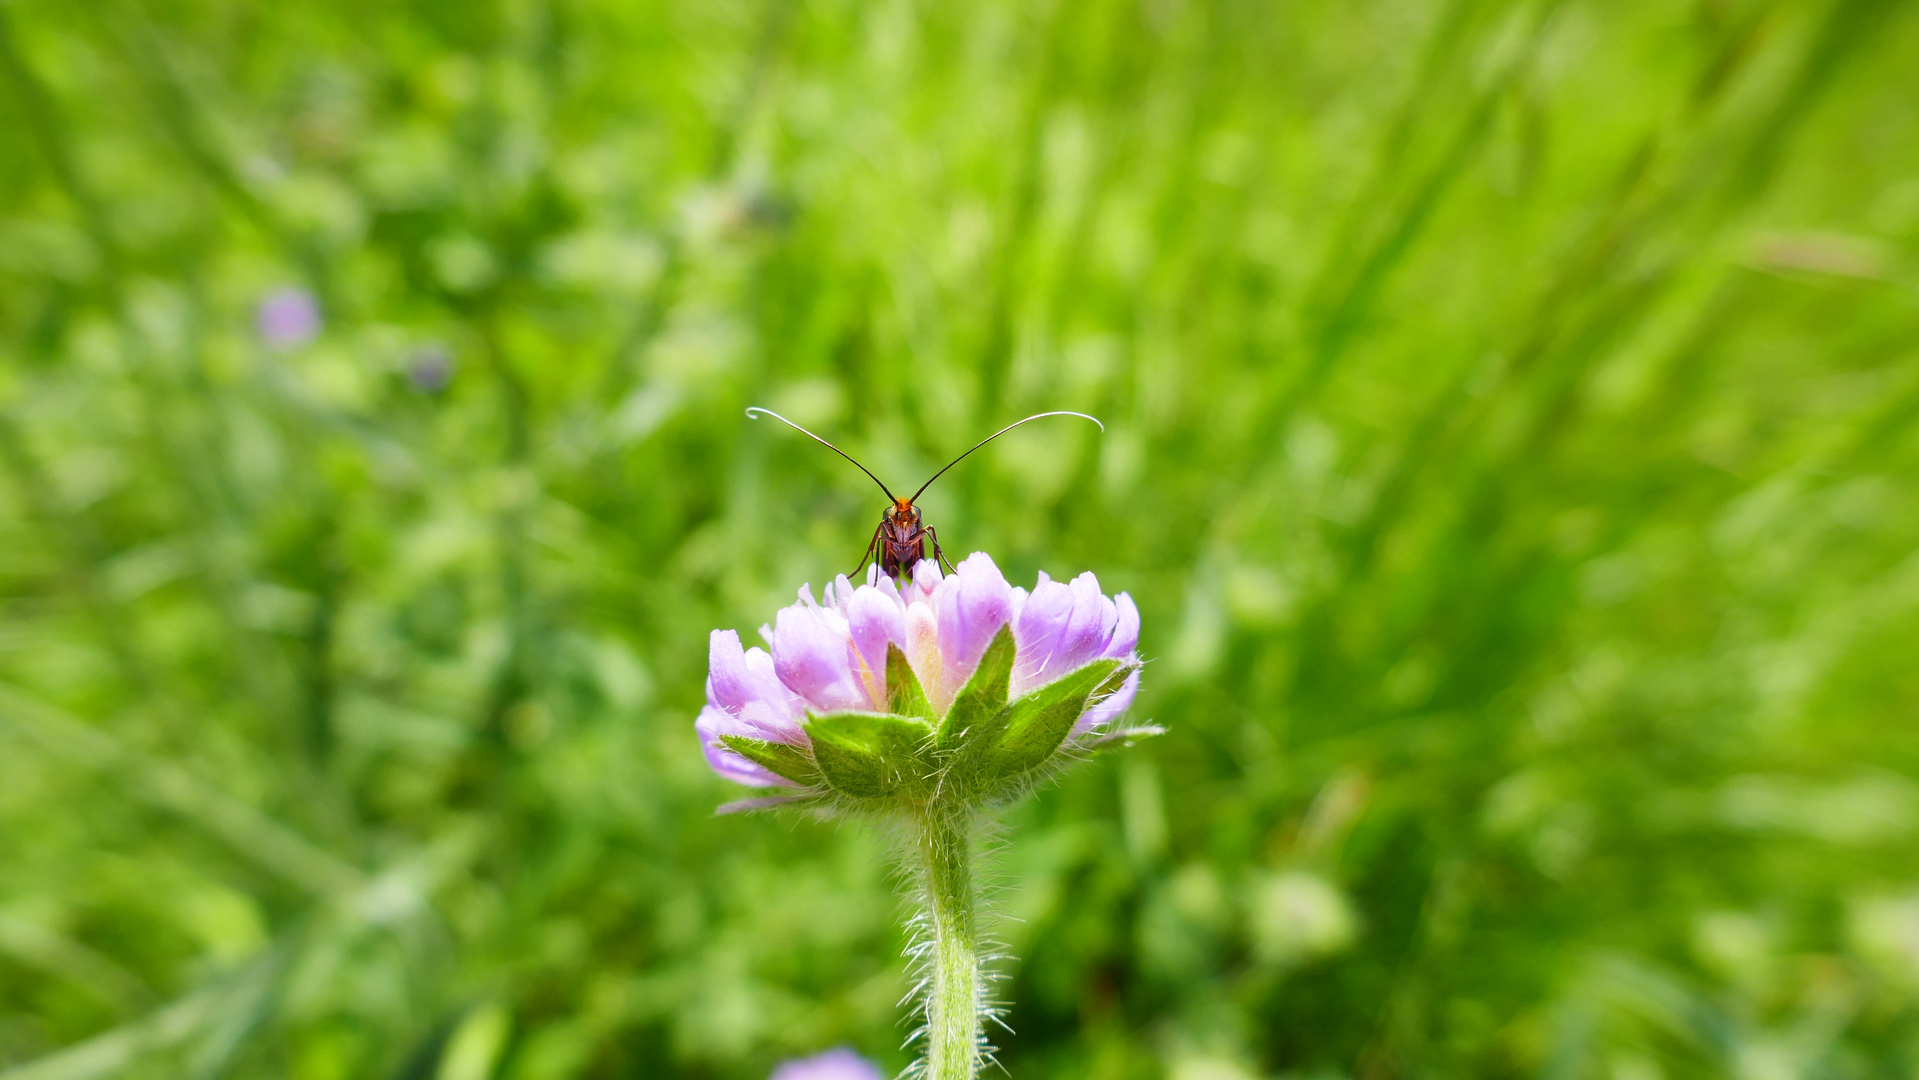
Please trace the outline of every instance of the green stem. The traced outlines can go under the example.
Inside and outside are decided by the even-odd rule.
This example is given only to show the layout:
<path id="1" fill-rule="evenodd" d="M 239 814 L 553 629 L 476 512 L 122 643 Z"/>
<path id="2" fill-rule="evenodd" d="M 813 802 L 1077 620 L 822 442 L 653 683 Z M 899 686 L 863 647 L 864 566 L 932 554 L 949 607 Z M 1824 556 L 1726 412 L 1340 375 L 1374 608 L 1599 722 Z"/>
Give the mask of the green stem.
<path id="1" fill-rule="evenodd" d="M 915 853 L 924 891 L 930 937 L 925 1009 L 927 1037 L 926 1080 L 974 1080 L 980 1054 L 981 985 L 975 911 L 976 903 L 971 871 L 971 841 L 968 815 L 962 810 L 930 805 L 923 810 L 916 823 Z"/>

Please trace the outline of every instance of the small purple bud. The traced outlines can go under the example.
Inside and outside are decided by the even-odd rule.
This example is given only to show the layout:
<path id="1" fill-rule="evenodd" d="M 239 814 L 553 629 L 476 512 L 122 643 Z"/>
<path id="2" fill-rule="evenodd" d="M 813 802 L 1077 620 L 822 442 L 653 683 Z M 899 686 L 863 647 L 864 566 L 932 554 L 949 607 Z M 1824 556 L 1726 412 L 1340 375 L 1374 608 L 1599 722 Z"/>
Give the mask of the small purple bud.
<path id="1" fill-rule="evenodd" d="M 293 349 L 310 341 L 320 333 L 322 320 L 317 301 L 309 292 L 298 288 L 283 288 L 268 294 L 259 304 L 256 313 L 256 327 L 263 340 L 275 349 Z"/>
<path id="2" fill-rule="evenodd" d="M 769 1080 L 883 1080 L 880 1070 L 870 1062 L 849 1048 L 841 1047 L 812 1057 L 785 1062 L 774 1071 Z"/>

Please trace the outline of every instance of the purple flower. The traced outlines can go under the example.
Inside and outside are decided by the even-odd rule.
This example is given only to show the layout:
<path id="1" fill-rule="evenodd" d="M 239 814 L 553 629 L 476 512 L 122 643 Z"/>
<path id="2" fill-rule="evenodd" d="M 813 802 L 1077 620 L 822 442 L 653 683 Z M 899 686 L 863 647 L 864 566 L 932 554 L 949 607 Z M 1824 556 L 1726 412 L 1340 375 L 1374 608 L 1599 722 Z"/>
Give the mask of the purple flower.
<path id="1" fill-rule="evenodd" d="M 734 630 L 712 632 L 706 705 L 695 725 L 711 766 L 725 777 L 760 787 L 789 782 L 726 748 L 719 738 L 734 735 L 806 747 L 805 714 L 844 711 L 887 711 L 886 661 L 889 646 L 899 646 L 937 713 L 943 714 L 977 668 L 994 635 L 1010 624 L 1015 646 L 1010 692 L 1015 698 L 1103 658 L 1138 664 L 1139 613 L 1129 595 L 1107 598 L 1090 572 L 1065 585 L 1041 575 L 1032 593 L 1009 586 L 989 555 L 974 552 L 945 577 L 933 560 L 921 561 L 909 582 L 899 585 L 876 570 L 858 588 L 839 576 L 815 602 L 809 585 L 760 632 L 771 650 L 743 649 Z M 1136 670 L 1117 692 L 1093 703 L 1072 730 L 1075 735 L 1103 727 L 1127 711 L 1138 688 Z"/>
<path id="2" fill-rule="evenodd" d="M 877 1067 L 849 1048 L 840 1047 L 809 1058 L 788 1061 L 776 1068 L 769 1080 L 883 1080 L 882 1075 Z"/>
<path id="3" fill-rule="evenodd" d="M 256 311 L 256 327 L 263 340 L 275 349 L 291 349 L 307 343 L 318 334 L 322 326 L 321 314 L 316 300 L 309 292 L 298 288 L 283 288 L 268 294 L 259 304 Z"/>
<path id="4" fill-rule="evenodd" d="M 417 393 L 434 394 L 446 389 L 454 374 L 454 359 L 449 349 L 441 343 L 428 343 L 415 348 L 408 358 L 406 376 L 409 384 Z"/>

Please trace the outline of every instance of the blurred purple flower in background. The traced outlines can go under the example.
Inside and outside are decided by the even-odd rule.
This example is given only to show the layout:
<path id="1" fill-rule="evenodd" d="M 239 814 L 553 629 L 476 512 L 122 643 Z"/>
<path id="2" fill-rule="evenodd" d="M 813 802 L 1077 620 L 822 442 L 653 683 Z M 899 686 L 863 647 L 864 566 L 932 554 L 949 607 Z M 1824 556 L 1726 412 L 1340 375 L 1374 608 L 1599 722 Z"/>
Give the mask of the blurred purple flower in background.
<path id="1" fill-rule="evenodd" d="M 256 326 L 261 337 L 270 346 L 277 349 L 291 349 L 311 341 L 320 331 L 322 324 L 321 312 L 314 297 L 306 290 L 291 287 L 277 290 L 267 295 L 259 304 L 256 313 Z"/>
<path id="2" fill-rule="evenodd" d="M 842 574 L 816 603 L 808 586 L 760 632 L 772 651 L 743 647 L 735 630 L 711 632 L 706 705 L 695 724 L 709 764 L 726 778 L 759 787 L 789 782 L 725 746 L 720 736 L 739 736 L 806 748 L 806 712 L 888 711 L 887 647 L 900 647 L 937 714 L 944 714 L 999 630 L 1011 624 L 1015 648 L 1010 690 L 1015 698 L 1102 659 L 1122 660 L 1134 669 L 1119 689 L 1088 707 L 1071 732 L 1074 737 L 1105 726 L 1129 708 L 1137 690 L 1139 612 L 1128 594 L 1106 597 L 1092 572 L 1063 584 L 1041 575 L 1032 593 L 1009 585 L 988 554 L 973 553 L 945 577 L 933 560 L 922 561 L 904 586 L 874 571 L 869 583 L 855 587 Z"/>
<path id="3" fill-rule="evenodd" d="M 408 357 L 406 375 L 409 384 L 416 392 L 434 394 L 443 390 L 449 385 L 454 373 L 454 358 L 448 347 L 438 342 L 431 342 L 416 347 Z"/>
<path id="4" fill-rule="evenodd" d="M 849 1048 L 840 1047 L 812 1057 L 785 1062 L 776 1069 L 768 1080 L 883 1080 L 880 1069 Z"/>

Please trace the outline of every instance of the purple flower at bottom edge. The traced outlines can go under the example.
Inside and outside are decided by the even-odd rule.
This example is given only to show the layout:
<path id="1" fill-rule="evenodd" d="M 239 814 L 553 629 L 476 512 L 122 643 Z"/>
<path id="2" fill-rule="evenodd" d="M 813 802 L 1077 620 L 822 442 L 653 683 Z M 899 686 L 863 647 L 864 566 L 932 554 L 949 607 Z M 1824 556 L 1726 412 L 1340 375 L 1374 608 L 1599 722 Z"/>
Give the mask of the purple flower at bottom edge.
<path id="1" fill-rule="evenodd" d="M 317 302 L 310 292 L 298 288 L 283 288 L 270 293 L 259 303 L 256 313 L 256 326 L 263 340 L 274 348 L 291 348 L 304 344 L 317 336 L 322 326 L 321 313 Z"/>
<path id="2" fill-rule="evenodd" d="M 769 1080 L 883 1080 L 880 1070 L 870 1062 L 849 1048 L 840 1047 L 812 1057 L 785 1062 L 775 1069 Z"/>
<path id="3" fill-rule="evenodd" d="M 989 556 L 976 552 L 960 563 L 954 575 L 942 577 L 933 561 L 923 561 L 903 588 L 876 570 L 857 589 L 842 575 L 815 602 L 810 584 L 761 631 L 770 651 L 743 648 L 733 630 L 712 632 L 706 706 L 695 725 L 709 764 L 725 778 L 759 787 L 790 783 L 723 746 L 721 736 L 732 735 L 805 746 L 804 715 L 842 710 L 886 711 L 888 700 L 885 661 L 888 646 L 899 646 L 937 711 L 942 713 L 977 667 L 984 649 L 1001 628 L 1011 625 L 1015 646 L 1011 693 L 1015 698 L 1103 658 L 1138 664 L 1139 611 L 1126 593 L 1106 598 L 1092 573 L 1081 574 L 1069 584 L 1041 578 L 1031 593 L 1009 586 Z M 1129 708 L 1139 685 L 1137 669 L 1116 692 L 1090 706 L 1072 731 L 1075 736 L 1109 726 Z"/>

